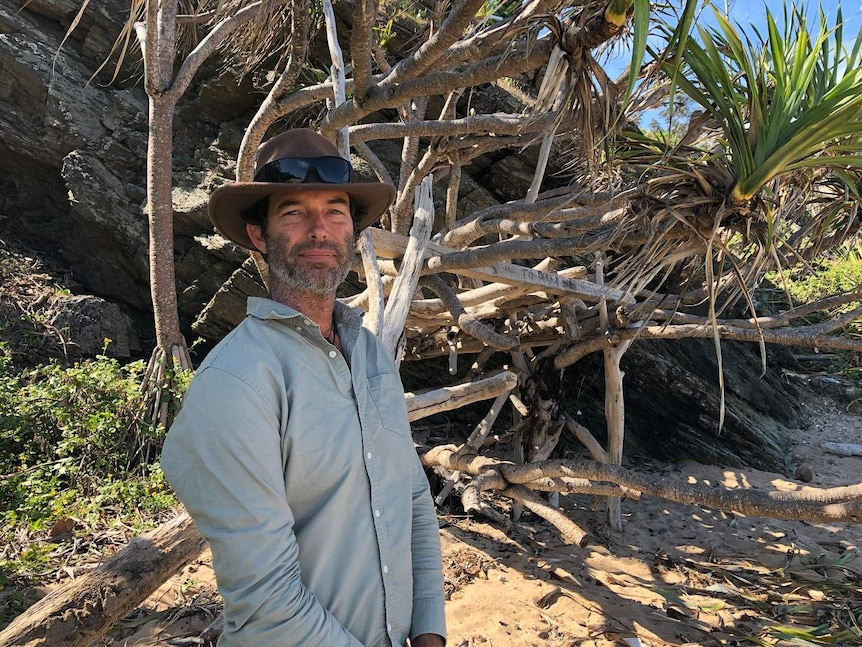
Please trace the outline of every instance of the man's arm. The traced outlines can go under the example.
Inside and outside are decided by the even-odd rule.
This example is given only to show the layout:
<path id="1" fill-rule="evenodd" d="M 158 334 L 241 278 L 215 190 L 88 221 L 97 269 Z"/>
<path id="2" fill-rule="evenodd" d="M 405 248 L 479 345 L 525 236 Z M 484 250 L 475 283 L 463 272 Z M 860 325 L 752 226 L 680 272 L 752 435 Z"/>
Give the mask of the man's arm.
<path id="1" fill-rule="evenodd" d="M 237 377 L 215 368 L 206 368 L 195 377 L 184 400 L 183 407 L 167 437 L 162 456 L 163 471 L 211 547 L 219 589 L 225 602 L 225 632 L 219 647 L 244 646 L 267 647 L 316 646 L 362 647 L 358 640 L 342 626 L 301 582 L 298 557 L 299 551 L 293 529 L 294 517 L 285 497 L 281 442 L 276 404 Z"/>
<path id="2" fill-rule="evenodd" d="M 418 457 L 416 455 L 414 465 L 412 480 L 413 492 L 413 523 L 411 544 L 413 565 L 413 611 L 410 635 L 412 647 L 442 647 L 445 643 L 445 624 L 442 561 L 440 545 L 439 526 L 427 479 L 425 475 Z"/>

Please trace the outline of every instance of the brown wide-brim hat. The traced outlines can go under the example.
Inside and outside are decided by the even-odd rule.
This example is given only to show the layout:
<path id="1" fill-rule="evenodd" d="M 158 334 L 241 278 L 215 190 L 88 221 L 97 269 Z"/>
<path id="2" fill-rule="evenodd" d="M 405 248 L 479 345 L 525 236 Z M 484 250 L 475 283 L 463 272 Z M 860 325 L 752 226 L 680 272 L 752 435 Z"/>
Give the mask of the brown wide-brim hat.
<path id="1" fill-rule="evenodd" d="M 253 182 L 231 183 L 218 188 L 211 195 L 209 201 L 209 216 L 219 233 L 234 242 L 248 249 L 256 250 L 246 231 L 246 221 L 241 215 L 269 195 L 279 195 L 308 190 L 337 190 L 347 192 L 355 206 L 354 227 L 357 233 L 375 222 L 393 202 L 396 194 L 395 188 L 390 184 L 378 182 L 352 182 L 343 184 L 323 182 Z M 254 173 L 257 174 L 267 163 L 286 158 L 340 157 L 337 148 L 322 136 L 308 129 L 294 129 L 271 138 L 261 145 L 256 154 Z"/>

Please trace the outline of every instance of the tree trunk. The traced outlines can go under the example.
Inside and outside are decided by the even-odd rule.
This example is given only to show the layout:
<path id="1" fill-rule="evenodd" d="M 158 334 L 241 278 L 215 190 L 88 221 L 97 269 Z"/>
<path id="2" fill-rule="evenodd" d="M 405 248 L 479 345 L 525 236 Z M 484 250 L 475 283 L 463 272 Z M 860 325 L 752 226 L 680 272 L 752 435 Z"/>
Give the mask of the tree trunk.
<path id="1" fill-rule="evenodd" d="M 157 346 L 163 349 L 170 349 L 172 345 L 184 343 L 179 324 L 175 281 L 174 258 L 172 190 L 172 135 L 174 102 L 157 95 L 149 98 L 149 130 L 147 168 L 148 217 L 150 253 L 149 257 L 150 285 L 154 312 Z"/>
<path id="2" fill-rule="evenodd" d="M 143 602 L 162 582 L 201 552 L 205 544 L 188 515 L 184 513 L 168 523 L 141 537 L 133 539 L 127 546 L 92 571 L 55 590 L 16 618 L 0 635 L 0 644 L 4 647 L 84 647 L 95 637 L 103 634 L 127 614 Z"/>

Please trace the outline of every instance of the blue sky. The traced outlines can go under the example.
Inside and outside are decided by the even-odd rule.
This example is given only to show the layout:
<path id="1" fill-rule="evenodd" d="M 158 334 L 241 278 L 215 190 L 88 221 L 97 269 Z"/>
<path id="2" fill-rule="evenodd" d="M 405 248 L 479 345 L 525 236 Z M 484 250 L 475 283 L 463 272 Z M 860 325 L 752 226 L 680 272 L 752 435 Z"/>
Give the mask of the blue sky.
<path id="1" fill-rule="evenodd" d="M 780 29 L 783 25 L 784 7 L 785 2 L 781 0 L 711 0 L 712 4 L 720 9 L 728 7 L 731 21 L 753 36 L 754 32 L 749 29 L 749 25 L 754 25 L 762 35 L 766 35 L 766 6 L 775 18 Z M 855 38 L 862 24 L 862 0 L 805 0 L 797 0 L 797 3 L 806 7 L 810 29 L 816 29 L 818 22 L 818 5 L 823 7 L 829 24 L 834 24 L 838 5 L 841 4 L 844 21 L 844 40 L 849 46 Z M 605 67 L 613 79 L 625 69 L 629 53 L 617 51 L 612 62 Z M 701 24 L 714 24 L 713 11 L 708 8 L 701 12 Z M 676 0 L 680 5 L 682 0 Z"/>
<path id="2" fill-rule="evenodd" d="M 781 24 L 783 16 L 783 7 L 785 3 L 779 0 L 729 0 L 731 20 L 742 25 L 749 23 L 755 24 L 762 32 L 765 25 L 765 5 Z M 858 33 L 862 8 L 860 0 L 846 0 L 840 3 L 844 17 L 845 27 L 845 32 Z M 838 0 L 820 0 L 819 4 L 823 7 L 825 13 L 830 22 L 834 21 L 839 3 Z M 818 1 L 802 3 L 808 8 L 809 20 L 816 26 Z M 724 6 L 723 0 L 713 0 L 719 8 Z"/>

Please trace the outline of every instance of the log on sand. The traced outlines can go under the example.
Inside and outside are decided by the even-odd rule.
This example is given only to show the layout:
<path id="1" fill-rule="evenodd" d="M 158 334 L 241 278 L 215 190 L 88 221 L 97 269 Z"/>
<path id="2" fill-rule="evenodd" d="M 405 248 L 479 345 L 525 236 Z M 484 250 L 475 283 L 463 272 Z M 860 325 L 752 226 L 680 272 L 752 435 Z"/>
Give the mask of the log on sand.
<path id="1" fill-rule="evenodd" d="M 16 618 L 0 634 L 0 647 L 83 647 L 121 619 L 132 609 L 141 604 L 152 592 L 185 564 L 196 557 L 204 549 L 205 543 L 187 514 L 183 514 L 143 536 L 135 538 L 125 547 L 96 568 L 53 591 Z"/>

